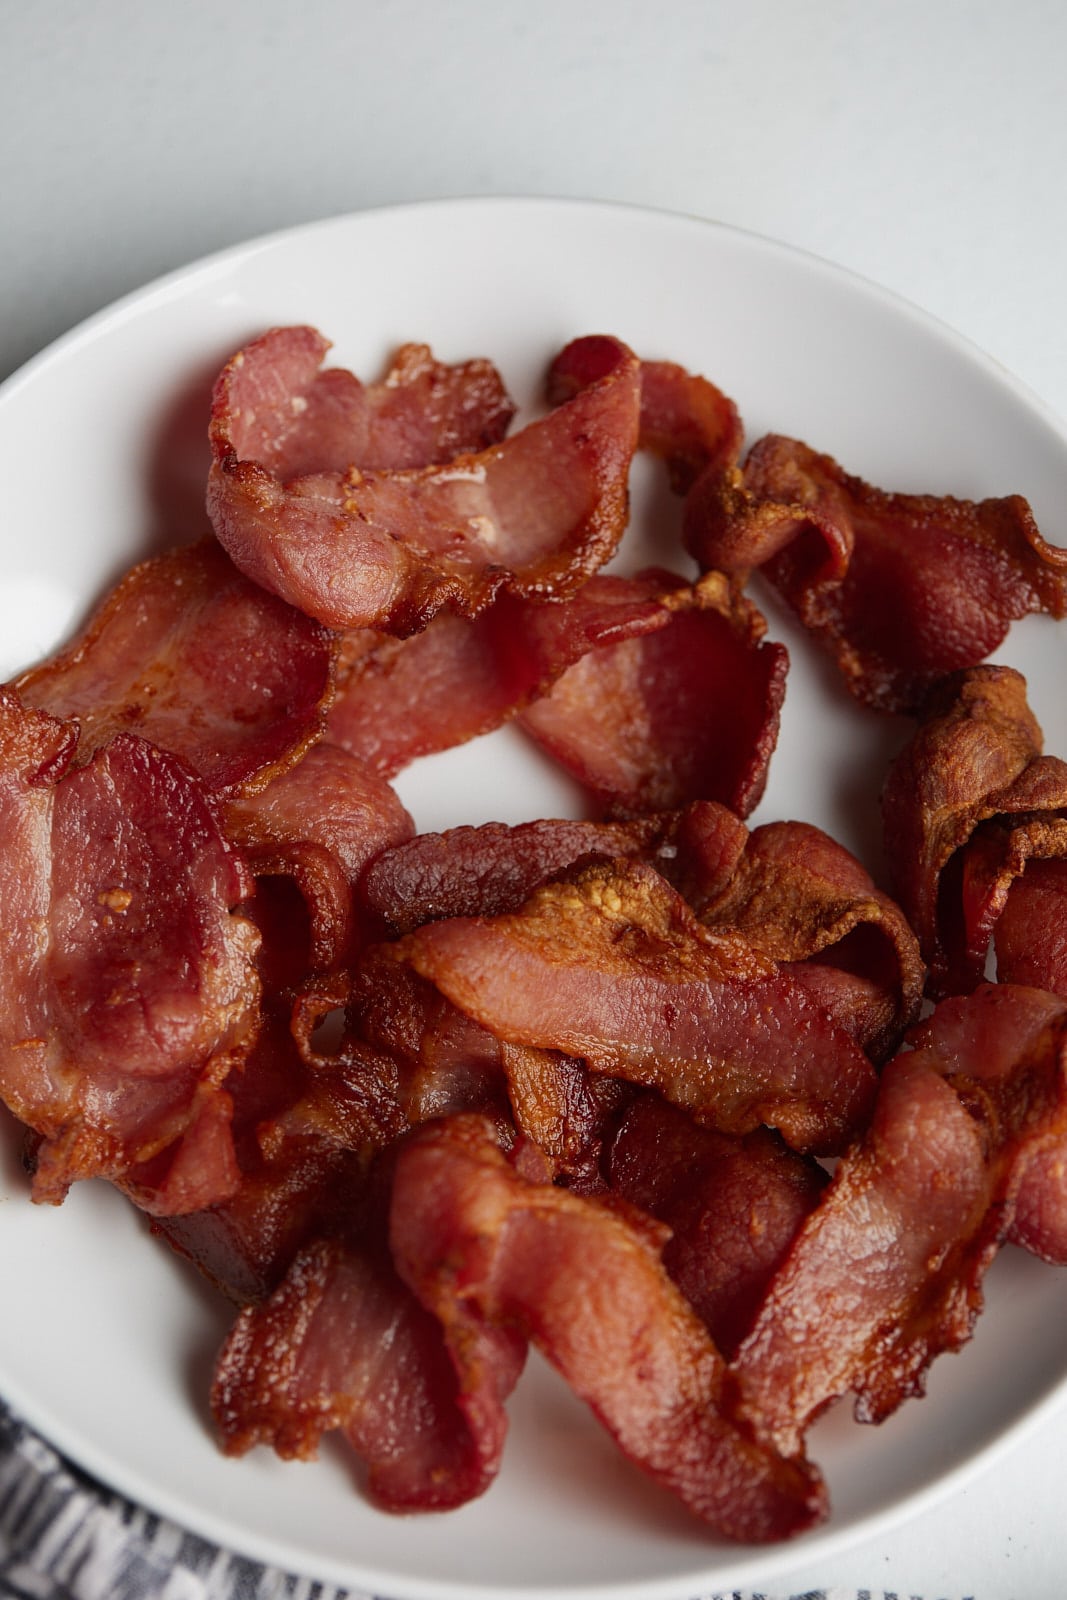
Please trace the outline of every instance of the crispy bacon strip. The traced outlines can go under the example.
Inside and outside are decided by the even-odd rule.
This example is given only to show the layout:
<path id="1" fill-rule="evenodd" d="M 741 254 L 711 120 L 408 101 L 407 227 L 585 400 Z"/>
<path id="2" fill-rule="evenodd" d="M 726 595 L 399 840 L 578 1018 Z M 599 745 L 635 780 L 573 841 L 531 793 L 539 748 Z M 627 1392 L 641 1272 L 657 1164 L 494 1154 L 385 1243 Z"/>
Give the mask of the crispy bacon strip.
<path id="1" fill-rule="evenodd" d="M 806 1463 L 785 1460 L 758 1445 L 734 1422 L 725 1383 L 726 1366 L 698 1319 L 671 1282 L 646 1234 L 606 1207 L 557 1187 L 527 1182 L 508 1164 L 481 1118 L 456 1118 L 427 1127 L 406 1142 L 398 1156 L 389 1235 L 399 1272 L 442 1323 L 460 1384 L 460 1403 L 469 1413 L 503 1422 L 499 1386 L 488 1381 L 478 1349 L 488 1330 L 515 1328 L 530 1338 L 592 1409 L 628 1458 L 727 1538 L 757 1541 L 789 1537 L 825 1515 L 824 1489 Z"/>
<path id="2" fill-rule="evenodd" d="M 895 892 L 918 937 L 930 969 L 929 990 L 936 995 L 969 991 L 982 977 L 990 938 L 1010 887 L 1032 856 L 1054 855 L 1062 848 L 1067 818 L 1067 763 L 1041 754 L 1042 735 L 1026 699 L 1026 681 L 1011 668 L 984 666 L 948 678 L 931 698 L 921 725 L 890 768 L 883 793 L 883 817 L 887 856 Z"/>
<path id="3" fill-rule="evenodd" d="M 329 716 L 328 737 L 389 778 L 420 756 L 453 747 L 505 723 L 549 687 L 572 664 L 594 648 L 644 635 L 668 624 L 668 613 L 640 586 L 614 576 L 596 574 L 570 599 L 549 604 L 504 593 L 473 619 L 440 612 L 421 633 L 402 639 L 384 637 L 356 655 Z"/>
<path id="4" fill-rule="evenodd" d="M 446 1510 L 481 1494 L 496 1475 L 504 1439 L 503 1415 L 476 1415 L 459 1388 L 439 1324 L 398 1277 L 386 1253 L 374 1243 L 348 1244 L 335 1240 L 311 1244 L 299 1254 L 270 1301 L 241 1313 L 218 1359 L 212 1390 L 212 1410 L 225 1452 L 234 1456 L 265 1442 L 286 1458 L 313 1458 L 323 1433 L 340 1428 L 368 1469 L 368 1493 L 383 1509 L 394 1512 Z M 521 1372 L 526 1345 L 507 1330 L 483 1330 L 468 1355 L 501 1402 Z"/>
<path id="5" fill-rule="evenodd" d="M 918 1015 L 926 974 L 917 939 L 899 906 L 878 889 L 860 861 L 823 831 L 803 822 L 775 822 L 749 832 L 724 808 L 708 804 L 690 808 L 673 831 L 674 857 L 661 868 L 678 885 L 701 920 L 712 926 L 737 926 L 761 953 L 790 965 L 791 971 L 877 1061 L 889 1056 Z"/>
<path id="6" fill-rule="evenodd" d="M 260 787 L 296 761 L 321 734 L 332 686 L 335 642 L 320 625 L 242 576 L 212 539 L 146 560 L 132 569 L 109 594 L 71 645 L 21 676 L 14 685 L 25 703 L 77 721 L 81 730 L 78 761 L 85 761 L 117 732 L 135 732 L 179 757 L 224 796 Z"/>
<path id="7" fill-rule="evenodd" d="M 374 627 L 401 634 L 417 631 L 444 607 L 473 616 L 503 589 L 526 596 L 562 596 L 573 592 L 614 550 L 626 521 L 629 464 L 637 442 L 640 398 L 639 363 L 623 344 L 614 341 L 614 362 L 598 381 L 543 418 L 484 450 L 465 450 L 442 465 L 378 469 L 357 459 L 283 481 L 268 460 L 276 415 L 304 395 L 286 392 L 287 362 L 277 372 L 279 333 L 256 341 L 231 359 L 217 381 L 213 400 L 208 508 L 216 533 L 239 567 L 253 578 L 335 629 Z M 265 428 L 259 395 L 270 395 Z"/>
<path id="8" fill-rule="evenodd" d="M 178 761 L 132 735 L 120 735 L 81 768 L 64 771 L 73 753 L 69 727 L 28 709 L 6 692 L 0 698 L 0 868 L 7 951 L 0 975 L 0 1094 L 17 1117 L 40 1136 L 33 1198 L 58 1203 L 75 1179 L 98 1174 L 124 1185 L 145 1210 L 185 1209 L 231 1192 L 236 1178 L 227 1128 L 230 1102 L 222 1083 L 247 1050 L 258 1021 L 259 988 L 254 965 L 258 937 L 250 923 L 230 910 L 247 894 L 248 881 L 220 835 L 205 793 Z"/>
<path id="9" fill-rule="evenodd" d="M 789 660 L 784 646 L 764 639 L 767 624 L 755 605 L 733 592 L 721 574 L 713 573 L 691 588 L 673 575 L 653 570 L 638 577 L 670 614 L 668 627 L 586 654 L 521 715 L 521 726 L 581 783 L 601 810 L 618 817 L 677 808 L 699 799 L 718 800 L 744 817 L 762 797 L 777 736 Z"/>
<path id="10" fill-rule="evenodd" d="M 839 1150 L 870 1112 L 875 1076 L 861 1050 L 788 973 L 758 952 L 736 929 L 710 930 L 698 923 L 679 895 L 653 869 L 640 862 L 593 864 L 536 891 L 518 913 L 453 919 L 424 926 L 390 946 L 378 947 L 377 959 L 409 965 L 436 985 L 452 1003 L 502 1040 L 578 1056 L 594 1071 L 653 1087 L 709 1125 L 745 1133 L 762 1121 L 778 1127 L 794 1147 L 824 1153 Z"/>
<path id="11" fill-rule="evenodd" d="M 863 702 L 886 711 L 915 711 L 938 676 L 982 662 L 1003 640 L 1012 621 L 1034 610 L 1061 617 L 1067 614 L 1067 553 L 1048 544 L 1040 535 L 1027 504 L 1019 495 L 974 502 L 947 497 L 887 493 L 848 474 L 832 459 L 795 440 L 771 434 L 753 446 L 741 475 L 736 474 L 719 495 L 717 515 L 706 514 L 703 526 L 689 528 L 690 548 L 702 565 L 741 574 L 757 566 L 836 661 L 851 692 Z"/>
<path id="12" fill-rule="evenodd" d="M 310 917 L 308 949 L 298 963 L 297 979 L 310 972 L 324 974 L 348 964 L 361 933 L 356 891 L 367 864 L 382 851 L 413 838 L 414 822 L 386 781 L 337 746 L 321 744 L 313 748 L 297 766 L 276 778 L 260 793 L 231 802 L 224 813 L 224 832 L 240 849 L 256 877 L 291 877 L 304 897 Z"/>
<path id="13" fill-rule="evenodd" d="M 872 1126 L 839 1165 L 829 1188 L 803 1228 L 773 1283 L 734 1367 L 745 1396 L 743 1411 L 755 1427 L 785 1451 L 796 1449 L 809 1423 L 837 1396 L 854 1389 L 859 1421 L 880 1421 L 909 1396 L 922 1393 L 926 1368 L 939 1353 L 959 1349 L 969 1338 L 982 1304 L 981 1279 L 1012 1220 L 1020 1185 L 1034 1155 L 1062 1145 L 1067 1124 L 1067 1010 L 1039 995 L 1035 1014 L 1034 991 L 1008 992 L 997 986 L 991 1010 L 988 991 L 949 1003 L 948 1028 L 937 1013 L 915 1036 L 920 1048 L 900 1054 L 884 1069 Z M 983 1064 L 988 1050 L 997 1058 L 995 1072 Z"/>

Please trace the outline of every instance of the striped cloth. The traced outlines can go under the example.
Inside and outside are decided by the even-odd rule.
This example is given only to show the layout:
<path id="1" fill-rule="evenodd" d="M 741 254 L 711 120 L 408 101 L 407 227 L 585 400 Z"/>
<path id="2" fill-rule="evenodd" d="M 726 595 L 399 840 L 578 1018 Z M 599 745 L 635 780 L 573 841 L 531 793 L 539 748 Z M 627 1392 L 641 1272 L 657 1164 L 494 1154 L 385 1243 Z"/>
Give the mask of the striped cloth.
<path id="1" fill-rule="evenodd" d="M 0 1600 L 387 1600 L 280 1572 L 225 1551 L 110 1492 L 64 1460 L 0 1402 Z M 882 1591 L 834 1589 L 789 1596 L 751 1593 L 692 1597 L 696 1600 L 921 1600 Z"/>

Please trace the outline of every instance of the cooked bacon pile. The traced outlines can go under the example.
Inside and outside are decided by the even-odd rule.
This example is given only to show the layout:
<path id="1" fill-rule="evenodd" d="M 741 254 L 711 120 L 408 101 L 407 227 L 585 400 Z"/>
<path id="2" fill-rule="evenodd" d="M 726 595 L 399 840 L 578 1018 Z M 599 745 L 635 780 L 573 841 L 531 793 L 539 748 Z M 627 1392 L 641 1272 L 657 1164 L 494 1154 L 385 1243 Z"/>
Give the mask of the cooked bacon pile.
<path id="1" fill-rule="evenodd" d="M 215 385 L 208 503 L 216 537 L 149 559 L 126 575 L 71 644 L 0 691 L 0 1095 L 27 1130 L 33 1198 L 57 1203 L 77 1178 L 115 1183 L 239 1308 L 216 1369 L 211 1404 L 223 1449 L 311 1457 L 327 1430 L 345 1435 L 376 1503 L 390 1511 L 452 1508 L 491 1485 L 506 1442 L 506 1403 L 534 1343 L 639 1467 L 725 1538 L 782 1540 L 827 1515 L 826 1485 L 804 1452 L 807 1428 L 834 1399 L 852 1391 L 858 1418 L 876 1422 L 921 1388 L 930 1361 L 971 1337 L 989 1261 L 1006 1239 L 1059 1263 L 1067 1254 L 1067 764 L 1046 755 L 1018 673 L 982 662 L 1026 610 L 1067 611 L 1067 555 L 1043 542 L 1019 497 L 977 504 L 873 490 L 804 445 L 770 436 L 743 457 L 738 410 L 710 381 L 601 336 L 576 339 L 550 365 L 544 415 L 520 428 L 500 376 L 484 359 L 447 367 L 411 344 L 376 385 L 322 364 L 328 342 L 302 326 L 272 330 L 232 357 Z M 763 793 L 783 708 L 788 658 L 744 587 L 758 568 L 829 651 L 859 700 L 915 719 L 884 788 L 888 894 L 846 849 L 804 820 L 746 824 Z M 390 783 L 409 763 L 511 721 L 581 786 L 588 816 L 418 833 Z M 698 574 L 603 571 L 625 532 L 634 451 L 663 460 Z M 991 944 L 1000 982 L 984 981 Z"/>

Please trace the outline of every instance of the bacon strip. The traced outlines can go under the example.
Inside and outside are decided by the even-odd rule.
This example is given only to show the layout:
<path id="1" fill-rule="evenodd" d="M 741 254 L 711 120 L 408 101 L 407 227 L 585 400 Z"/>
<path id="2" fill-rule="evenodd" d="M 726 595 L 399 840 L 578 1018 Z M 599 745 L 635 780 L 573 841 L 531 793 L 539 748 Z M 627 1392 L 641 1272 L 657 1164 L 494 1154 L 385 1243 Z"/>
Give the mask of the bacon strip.
<path id="1" fill-rule="evenodd" d="M 579 1057 L 594 1071 L 655 1088 L 709 1125 L 743 1133 L 764 1122 L 777 1127 L 794 1147 L 826 1154 L 841 1148 L 869 1112 L 874 1089 L 874 1072 L 858 1047 L 783 969 L 759 954 L 736 930 L 705 929 L 660 875 L 640 862 L 592 865 L 535 892 L 519 913 L 455 919 L 429 924 L 378 952 L 379 959 L 408 964 L 436 985 L 451 1002 L 500 1039 Z"/>
<path id="2" fill-rule="evenodd" d="M 763 795 L 771 756 L 776 745 L 788 663 L 785 647 L 765 640 L 766 622 L 754 605 L 732 591 L 721 574 L 710 574 L 692 588 L 671 574 L 653 571 L 638 576 L 671 615 L 668 627 L 586 654 L 560 677 L 554 686 L 521 714 L 521 725 L 551 757 L 573 774 L 601 810 L 618 817 L 677 808 L 699 799 L 720 801 L 744 817 Z"/>
<path id="3" fill-rule="evenodd" d="M 280 876 L 292 878 L 302 893 L 310 915 L 309 949 L 298 963 L 297 978 L 312 972 L 325 974 L 349 963 L 361 933 L 356 891 L 365 868 L 380 852 L 413 838 L 414 822 L 388 783 L 336 746 L 321 744 L 311 749 L 300 764 L 279 776 L 258 794 L 231 802 L 225 812 L 224 829 L 258 878 Z"/>
<path id="4" fill-rule="evenodd" d="M 1055 853 L 1062 846 L 1067 818 L 1067 763 L 1041 754 L 1042 735 L 1027 702 L 1025 680 L 1011 668 L 984 666 L 947 678 L 930 700 L 923 722 L 889 770 L 883 794 L 883 816 L 887 855 L 895 891 L 916 932 L 930 969 L 929 992 L 938 995 L 971 990 L 982 976 L 990 938 L 1012 882 L 1032 855 Z"/>
<path id="5" fill-rule="evenodd" d="M 980 663 L 1002 642 L 1012 621 L 1034 610 L 1061 617 L 1067 614 L 1067 554 L 1042 539 L 1026 501 L 1017 496 L 974 502 L 947 497 L 888 493 L 846 473 L 836 462 L 797 441 L 771 434 L 754 445 L 740 476 L 735 475 L 719 495 L 717 516 L 706 515 L 703 528 L 689 528 L 690 548 L 702 565 L 741 574 L 757 566 L 834 658 L 851 692 L 862 701 L 885 711 L 914 712 L 938 676 Z"/>
<path id="6" fill-rule="evenodd" d="M 720 1351 L 731 1358 L 752 1325 L 770 1280 L 829 1180 L 815 1159 L 799 1156 L 765 1127 L 738 1139 L 700 1127 L 676 1108 L 652 1096 L 641 1096 L 625 1113 L 610 1146 L 608 1169 L 612 1189 L 668 1225 L 671 1234 L 663 1249 L 663 1264 L 708 1328 Z"/>
<path id="7" fill-rule="evenodd" d="M 563 596 L 574 591 L 613 552 L 626 522 L 629 463 L 637 442 L 640 398 L 638 361 L 618 340 L 609 372 L 544 418 L 484 450 L 462 452 L 443 465 L 391 469 L 370 467 L 355 457 L 345 464 L 283 481 L 263 458 L 263 424 L 258 405 L 247 406 L 245 393 L 270 395 L 274 412 L 303 397 L 287 393 L 285 362 L 276 373 L 278 335 L 257 341 L 230 360 L 217 381 L 213 402 L 208 511 L 220 541 L 245 573 L 335 629 L 374 627 L 401 634 L 417 631 L 445 606 L 473 616 L 502 589 L 526 596 Z"/>
<path id="8" fill-rule="evenodd" d="M 1018 1188 L 1035 1154 L 1062 1144 L 1067 1124 L 1067 1012 L 1040 996 L 1036 1020 L 1031 991 L 999 992 L 994 1004 L 1004 1009 L 992 1051 L 1001 1057 L 995 1074 L 983 1065 L 992 1028 L 987 993 L 948 1003 L 951 1027 L 943 1032 L 939 1013 L 915 1037 L 921 1047 L 895 1057 L 882 1074 L 875 1116 L 864 1138 L 839 1164 L 830 1187 L 802 1228 L 734 1365 L 745 1397 L 742 1413 L 784 1452 L 796 1449 L 810 1423 L 835 1397 L 853 1389 L 859 1421 L 880 1421 L 908 1397 L 922 1392 L 926 1368 L 939 1353 L 959 1349 L 969 1338 L 982 1304 L 981 1279 L 1013 1217 Z"/>
<path id="9" fill-rule="evenodd" d="M 398 1157 L 390 1223 L 390 1240 L 400 1274 L 441 1321 L 459 1378 L 461 1403 L 471 1414 L 503 1420 L 498 1386 L 488 1381 L 477 1351 L 488 1330 L 511 1326 L 530 1338 L 588 1404 L 628 1458 L 727 1538 L 758 1541 L 788 1537 L 819 1520 L 825 1511 L 823 1487 L 812 1469 L 759 1446 L 733 1420 L 725 1384 L 726 1366 L 699 1321 L 667 1276 L 647 1236 L 609 1209 L 559 1188 L 525 1181 L 507 1164 L 484 1121 L 458 1117 L 426 1128 L 405 1143 Z"/>
<path id="10" fill-rule="evenodd" d="M 618 577 L 596 574 L 570 599 L 550 604 L 503 594 L 473 619 L 440 612 L 419 634 L 402 639 L 386 637 L 359 652 L 345 676 L 329 718 L 328 737 L 390 778 L 416 758 L 459 745 L 510 720 L 589 650 L 659 629 L 668 623 L 668 613 L 641 587 Z"/>
<path id="11" fill-rule="evenodd" d="M 206 795 L 180 762 L 131 735 L 120 735 L 82 767 L 63 772 L 73 752 L 69 728 L 28 709 L 7 692 L 0 697 L 0 852 L 7 951 L 0 978 L 0 1094 L 16 1116 L 40 1136 L 33 1196 L 58 1203 L 74 1179 L 98 1174 L 123 1184 L 146 1210 L 200 1205 L 231 1192 L 236 1176 L 228 1134 L 229 1098 L 221 1085 L 246 1051 L 257 1024 L 259 991 L 254 964 L 258 937 L 250 923 L 230 911 L 247 894 L 247 879 L 219 833 Z"/>
<path id="12" fill-rule="evenodd" d="M 134 732 L 178 756 L 220 794 L 240 793 L 261 785 L 296 761 L 321 734 L 331 690 L 335 642 L 321 626 L 242 576 L 212 539 L 150 559 L 132 568 L 101 604 L 74 642 L 52 658 L 23 674 L 13 685 L 26 703 L 79 722 L 79 761 L 85 761 L 117 732 Z"/>

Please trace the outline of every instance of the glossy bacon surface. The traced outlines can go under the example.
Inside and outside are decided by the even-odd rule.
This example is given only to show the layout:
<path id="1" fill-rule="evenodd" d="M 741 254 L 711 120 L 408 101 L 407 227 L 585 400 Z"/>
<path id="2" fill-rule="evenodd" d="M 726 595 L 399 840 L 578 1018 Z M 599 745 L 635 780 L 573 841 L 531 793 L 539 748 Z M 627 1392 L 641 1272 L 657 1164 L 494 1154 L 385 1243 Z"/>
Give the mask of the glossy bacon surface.
<path id="1" fill-rule="evenodd" d="M 289 361 L 276 370 L 278 346 L 290 337 L 284 331 L 265 336 L 232 358 L 216 383 L 211 428 L 213 458 L 207 507 L 216 533 L 241 570 L 335 629 L 374 627 L 401 634 L 419 630 L 443 607 L 473 616 L 503 589 L 523 595 L 563 595 L 573 592 L 615 550 L 627 517 L 629 464 L 637 443 L 640 401 L 639 362 L 619 341 L 613 341 L 614 361 L 596 382 L 543 418 L 483 450 L 468 447 L 442 464 L 392 468 L 369 465 L 353 455 L 348 461 L 282 480 L 268 460 L 279 414 L 299 409 L 304 391 L 288 392 Z"/>
<path id="2" fill-rule="evenodd" d="M 719 801 L 746 816 L 761 799 L 777 737 L 789 663 L 785 646 L 765 640 L 766 621 L 754 605 L 732 591 L 721 574 L 711 574 L 691 588 L 669 573 L 652 571 L 638 576 L 669 614 L 668 624 L 656 631 L 587 653 L 521 715 L 523 729 L 582 784 L 601 813 L 625 816 L 677 808 L 698 799 Z"/>
<path id="3" fill-rule="evenodd" d="M 236 1175 L 227 1133 L 229 1101 L 222 1084 L 248 1048 L 258 1023 L 257 933 L 233 908 L 247 891 L 247 878 L 220 834 L 203 789 L 176 760 L 132 735 L 120 735 L 83 767 L 63 771 L 73 751 L 68 728 L 22 706 L 6 692 L 0 699 L 0 759 L 2 763 L 0 849 L 7 954 L 0 971 L 0 1093 L 16 1115 L 40 1136 L 33 1195 L 59 1202 L 74 1179 L 97 1174 L 127 1184 L 145 1209 L 191 1209 L 233 1189 Z M 171 1180 L 155 1159 L 170 1151 Z"/>
<path id="4" fill-rule="evenodd" d="M 725 1384 L 726 1365 L 696 1316 L 667 1276 L 647 1235 L 604 1206 L 549 1184 L 529 1183 L 506 1162 L 484 1120 L 457 1117 L 426 1128 L 405 1143 L 398 1158 L 389 1234 L 400 1274 L 441 1321 L 459 1378 L 461 1402 L 471 1414 L 502 1419 L 499 1390 L 478 1354 L 487 1330 L 509 1327 L 530 1337 L 590 1407 L 632 1461 L 722 1534 L 739 1540 L 784 1539 L 824 1515 L 824 1494 L 817 1474 L 801 1461 L 787 1460 L 757 1443 L 734 1421 Z"/>
<path id="5" fill-rule="evenodd" d="M 212 539 L 147 559 L 121 579 L 68 648 L 23 674 L 14 685 L 26 703 L 78 721 L 80 762 L 118 732 L 134 732 L 182 758 L 218 793 L 229 794 L 259 787 L 295 762 L 321 733 L 332 684 L 335 642 L 324 628 L 240 574 Z"/>

